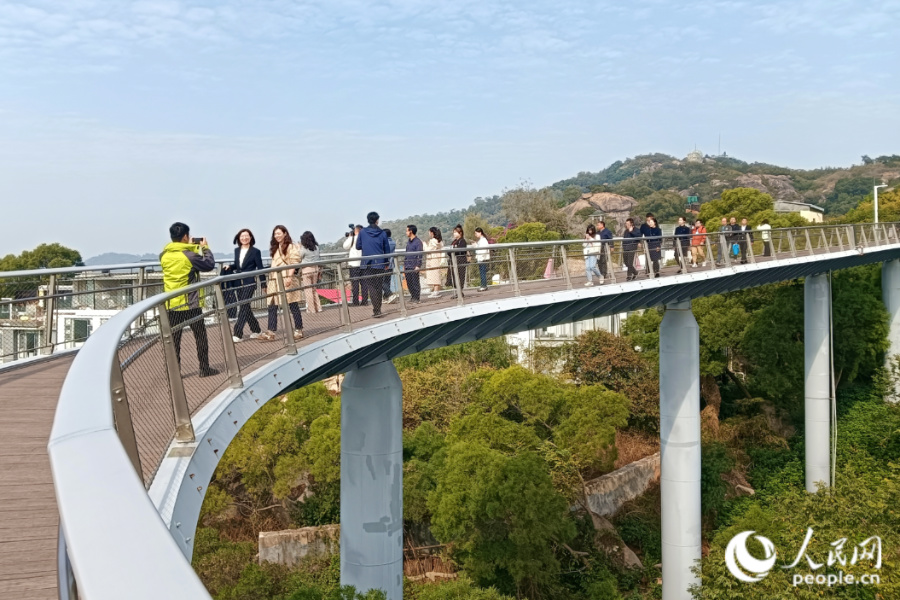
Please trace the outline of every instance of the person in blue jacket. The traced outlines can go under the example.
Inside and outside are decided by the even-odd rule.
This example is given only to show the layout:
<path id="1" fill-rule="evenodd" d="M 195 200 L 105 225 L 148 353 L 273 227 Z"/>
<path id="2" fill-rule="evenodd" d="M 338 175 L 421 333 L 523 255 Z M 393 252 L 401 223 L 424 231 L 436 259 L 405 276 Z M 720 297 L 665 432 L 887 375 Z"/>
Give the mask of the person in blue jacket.
<path id="1" fill-rule="evenodd" d="M 599 258 L 599 267 L 602 278 L 605 282 L 608 277 L 609 254 L 612 250 L 613 246 L 613 234 L 606 226 L 603 220 L 598 222 L 597 231 L 601 241 L 601 250 Z"/>
<path id="2" fill-rule="evenodd" d="M 650 231 L 650 220 L 655 218 L 652 212 L 648 212 L 645 216 L 645 222 L 640 225 L 639 230 L 641 237 L 649 237 L 652 235 Z M 645 274 L 649 277 L 651 273 L 650 270 L 650 266 L 649 262 L 644 265 Z"/>
<path id="3" fill-rule="evenodd" d="M 365 285 L 369 292 L 369 297 L 373 306 L 373 317 L 378 318 L 383 316 L 381 311 L 383 284 L 385 276 L 389 274 L 389 258 L 367 258 L 365 257 L 391 254 L 391 249 L 385 231 L 379 227 L 380 216 L 374 211 L 367 214 L 368 226 L 361 230 L 357 238 L 356 248 L 362 251 L 360 266 Z"/>

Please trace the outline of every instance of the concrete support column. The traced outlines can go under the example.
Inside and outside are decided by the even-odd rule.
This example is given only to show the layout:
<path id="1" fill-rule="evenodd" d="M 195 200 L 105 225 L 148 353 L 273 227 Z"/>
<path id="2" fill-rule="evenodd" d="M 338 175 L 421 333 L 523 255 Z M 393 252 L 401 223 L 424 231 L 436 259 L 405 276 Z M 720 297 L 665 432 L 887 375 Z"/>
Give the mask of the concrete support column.
<path id="1" fill-rule="evenodd" d="M 886 368 L 893 356 L 900 354 L 900 260 L 892 260 L 882 263 L 882 296 L 883 302 L 890 316 L 888 337 L 889 347 L 886 353 Z M 895 398 L 898 394 L 899 390 L 895 390 Z"/>
<path id="2" fill-rule="evenodd" d="M 341 585 L 354 585 L 360 593 L 372 589 L 384 590 L 388 600 L 402 600 L 402 549 L 403 543 L 402 476 L 402 386 L 397 371 L 389 360 L 375 365 L 349 371 L 343 381 L 341 397 L 341 530 L 340 539 Z"/>
<path id="3" fill-rule="evenodd" d="M 691 301 L 668 304 L 660 329 L 660 413 L 663 600 L 690 600 L 689 586 L 700 583 L 690 569 L 701 559 L 701 484 L 699 334 L 698 325 L 691 311 Z"/>
<path id="4" fill-rule="evenodd" d="M 805 370 L 805 486 L 807 491 L 813 493 L 817 491 L 816 482 L 821 482 L 828 486 L 830 482 L 831 352 L 830 312 L 832 299 L 830 281 L 827 273 L 806 277 L 804 287 L 804 338 Z"/>

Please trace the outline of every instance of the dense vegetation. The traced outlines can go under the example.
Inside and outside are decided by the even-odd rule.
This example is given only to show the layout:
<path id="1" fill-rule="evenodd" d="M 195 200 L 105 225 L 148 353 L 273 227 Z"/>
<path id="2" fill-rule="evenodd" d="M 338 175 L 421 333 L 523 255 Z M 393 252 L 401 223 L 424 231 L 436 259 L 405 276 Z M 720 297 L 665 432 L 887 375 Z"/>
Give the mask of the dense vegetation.
<path id="1" fill-rule="evenodd" d="M 578 232 L 582 223 L 561 223 L 556 210 L 571 204 L 588 192 L 609 192 L 633 198 L 639 202 L 633 214 L 638 215 L 653 212 L 664 223 L 674 223 L 677 217 L 685 214 L 686 197 L 693 194 L 703 204 L 719 199 L 726 190 L 744 187 L 755 188 L 777 199 L 800 201 L 822 206 L 829 218 L 841 217 L 872 197 L 874 184 L 885 183 L 894 188 L 900 181 L 900 155 L 862 157 L 862 164 L 846 168 L 792 169 L 764 163 L 749 163 L 728 156 L 706 156 L 698 161 L 679 159 L 660 152 L 620 160 L 597 172 L 583 172 L 540 189 L 526 182 L 492 197 L 477 197 L 468 208 L 433 214 L 420 214 L 386 222 L 382 225 L 393 230 L 395 239 L 401 239 L 407 223 L 415 223 L 422 231 L 435 225 L 447 234 L 457 223 L 464 224 L 469 238 L 475 226 L 482 226 L 485 231 L 498 228 L 492 237 L 499 237 L 504 228 L 526 222 L 541 222 L 564 235 Z M 533 204 L 537 198 L 540 210 L 521 210 L 522 205 Z M 548 207 L 555 211 L 547 214 Z"/>

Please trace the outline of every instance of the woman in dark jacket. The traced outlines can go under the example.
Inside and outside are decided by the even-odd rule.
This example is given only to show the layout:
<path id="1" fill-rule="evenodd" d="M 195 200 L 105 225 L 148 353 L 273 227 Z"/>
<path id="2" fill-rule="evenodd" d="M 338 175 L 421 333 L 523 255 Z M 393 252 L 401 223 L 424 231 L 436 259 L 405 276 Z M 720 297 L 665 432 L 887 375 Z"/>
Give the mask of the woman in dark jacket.
<path id="1" fill-rule="evenodd" d="M 622 242 L 623 260 L 627 270 L 627 274 L 626 281 L 630 281 L 635 280 L 638 274 L 634 264 L 635 262 L 635 255 L 638 249 L 639 241 L 641 234 L 634 226 L 633 218 L 627 218 L 625 224 L 626 228 L 622 237 L 626 239 Z"/>
<path id="2" fill-rule="evenodd" d="M 648 227 L 645 234 L 647 241 L 650 258 L 652 265 L 651 277 L 659 277 L 660 271 L 660 265 L 662 238 L 662 232 L 654 217 L 649 217 L 646 224 Z"/>
<path id="3" fill-rule="evenodd" d="M 264 268 L 260 250 L 255 247 L 255 238 L 249 229 L 241 229 L 235 237 L 233 243 L 237 246 L 234 250 L 234 261 L 231 266 L 227 265 L 222 269 L 228 274 L 241 273 L 247 273 Z M 235 342 L 241 342 L 245 324 L 249 324 L 251 332 L 250 339 L 256 339 L 261 331 L 260 325 L 253 314 L 250 301 L 256 289 L 255 278 L 251 276 L 234 281 L 239 285 L 237 289 L 237 298 L 240 303 L 237 318 L 234 326 L 233 337 Z"/>
<path id="4" fill-rule="evenodd" d="M 452 231 L 453 239 L 451 243 L 451 247 L 461 250 L 453 253 L 456 257 L 457 269 L 455 276 L 459 278 L 460 285 L 460 289 L 465 288 L 467 265 L 468 261 L 467 256 L 467 243 L 464 237 L 464 232 L 461 225 L 457 224 Z M 456 290 L 456 285 L 452 265 L 447 272 L 446 285 Z M 454 291 L 453 298 L 456 298 L 456 292 Z"/>

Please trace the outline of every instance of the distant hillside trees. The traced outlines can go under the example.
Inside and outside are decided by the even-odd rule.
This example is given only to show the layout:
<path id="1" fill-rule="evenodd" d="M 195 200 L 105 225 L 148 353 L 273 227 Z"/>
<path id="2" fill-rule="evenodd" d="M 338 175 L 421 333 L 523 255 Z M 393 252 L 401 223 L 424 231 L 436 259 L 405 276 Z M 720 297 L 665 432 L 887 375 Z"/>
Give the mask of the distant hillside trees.
<path id="1" fill-rule="evenodd" d="M 9 254 L 0 259 L 0 271 L 28 270 L 46 268 L 60 268 L 83 265 L 81 254 L 77 251 L 57 243 L 45 244 L 38 245 L 34 250 L 27 250 L 18 255 Z"/>

